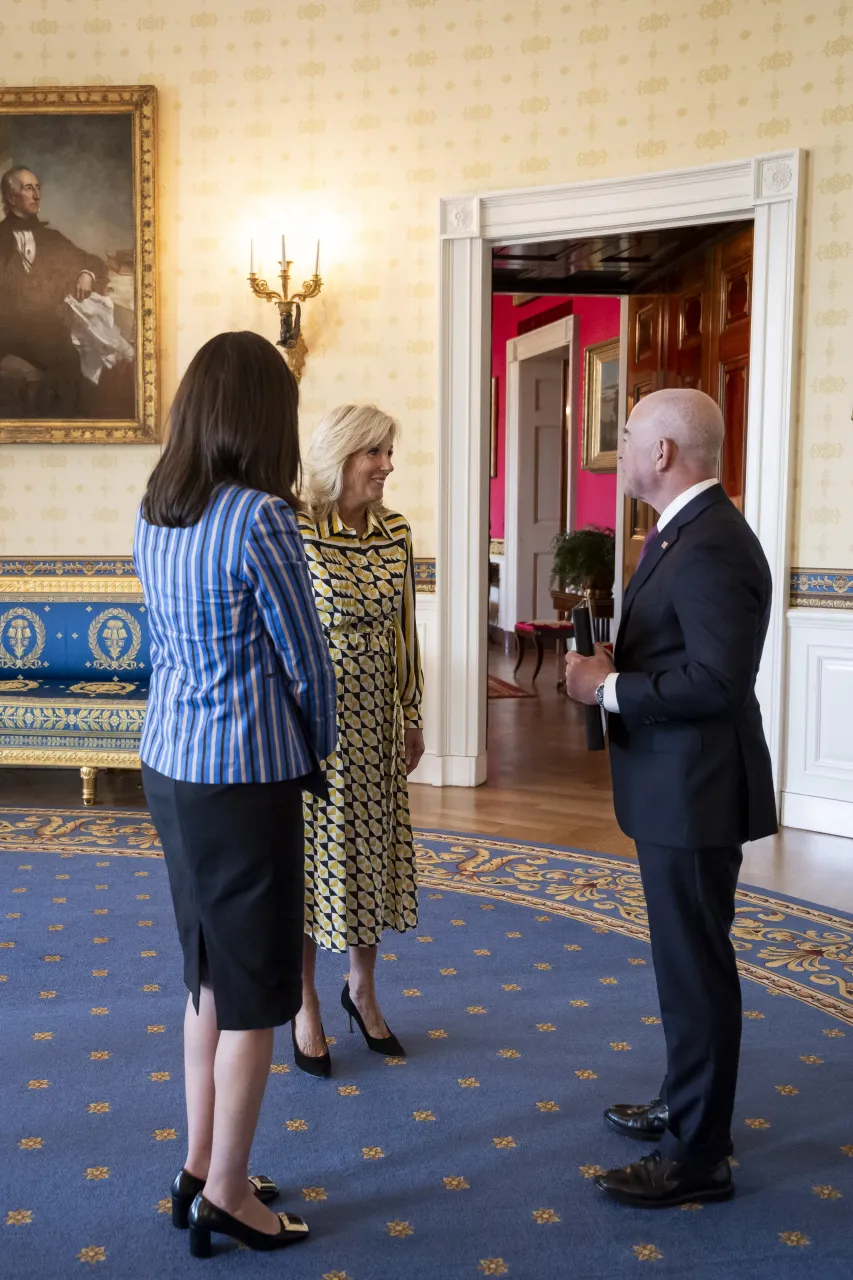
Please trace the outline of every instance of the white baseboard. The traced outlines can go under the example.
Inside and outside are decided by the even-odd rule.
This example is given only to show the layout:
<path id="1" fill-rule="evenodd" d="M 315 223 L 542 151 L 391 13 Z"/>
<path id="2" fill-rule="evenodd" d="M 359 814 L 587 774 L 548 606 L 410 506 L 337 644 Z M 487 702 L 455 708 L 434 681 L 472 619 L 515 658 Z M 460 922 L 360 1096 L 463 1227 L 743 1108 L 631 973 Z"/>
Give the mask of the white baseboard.
<path id="1" fill-rule="evenodd" d="M 426 751 L 422 757 L 417 769 L 409 776 L 408 781 L 413 784 L 436 786 L 441 785 L 441 760 L 434 753 Z"/>
<path id="2" fill-rule="evenodd" d="M 440 787 L 446 786 L 473 787 L 481 785 L 486 781 L 486 754 L 477 757 L 457 756 L 440 756 L 426 751 L 417 769 L 408 779 L 412 783 Z"/>
<path id="3" fill-rule="evenodd" d="M 853 838 L 853 802 L 788 792 L 784 792 L 782 796 L 781 817 L 782 826 L 839 836 Z"/>

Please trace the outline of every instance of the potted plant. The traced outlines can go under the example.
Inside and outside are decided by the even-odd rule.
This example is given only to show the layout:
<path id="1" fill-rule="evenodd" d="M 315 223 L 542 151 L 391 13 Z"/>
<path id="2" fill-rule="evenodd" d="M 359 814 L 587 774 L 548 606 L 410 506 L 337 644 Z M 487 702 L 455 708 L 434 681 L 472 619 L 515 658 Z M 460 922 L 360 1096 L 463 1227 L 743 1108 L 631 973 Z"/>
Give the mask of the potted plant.
<path id="1" fill-rule="evenodd" d="M 564 532 L 556 536 L 552 544 L 554 558 L 551 575 L 551 584 L 558 582 L 562 590 L 576 591 L 581 594 L 605 599 L 612 594 L 615 572 L 615 535 L 613 529 L 590 525 L 582 529 Z"/>

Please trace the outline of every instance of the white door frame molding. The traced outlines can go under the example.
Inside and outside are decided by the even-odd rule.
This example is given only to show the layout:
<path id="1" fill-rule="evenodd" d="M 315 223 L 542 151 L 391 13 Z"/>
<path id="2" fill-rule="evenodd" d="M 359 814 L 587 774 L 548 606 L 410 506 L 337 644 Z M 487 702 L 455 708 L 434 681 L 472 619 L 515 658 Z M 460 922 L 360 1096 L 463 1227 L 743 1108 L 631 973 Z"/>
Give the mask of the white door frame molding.
<path id="1" fill-rule="evenodd" d="M 499 626 L 505 631 L 511 630 L 519 616 L 517 602 L 518 580 L 518 505 L 520 446 L 520 361 L 551 355 L 568 349 L 565 357 L 570 363 L 568 417 L 570 425 L 566 524 L 571 529 L 574 503 L 577 462 L 575 410 L 574 401 L 577 389 L 579 351 L 578 346 L 578 317 L 571 315 L 560 320 L 509 340 L 506 351 L 506 408 L 504 574 L 501 584 Z"/>
<path id="2" fill-rule="evenodd" d="M 621 469 L 617 466 L 617 485 L 615 523 L 615 566 L 613 592 L 614 604 L 614 613 L 611 625 L 611 637 L 615 641 L 621 619 L 624 569 L 624 532 L 625 498 Z M 618 416 L 617 422 L 620 439 L 627 417 L 629 321 L 629 296 L 623 296 L 620 301 L 620 346 Z"/>
<path id="3" fill-rule="evenodd" d="M 745 513 L 765 549 L 773 573 L 774 601 L 758 690 L 778 788 L 783 754 L 790 509 L 797 364 L 796 357 L 804 153 L 794 150 L 696 168 L 631 177 L 442 199 L 440 203 L 439 374 L 437 603 L 438 621 L 436 753 L 440 762 L 435 781 L 451 785 L 476 786 L 486 779 L 486 692 L 491 254 L 496 245 L 743 219 L 754 219 L 753 288 Z"/>

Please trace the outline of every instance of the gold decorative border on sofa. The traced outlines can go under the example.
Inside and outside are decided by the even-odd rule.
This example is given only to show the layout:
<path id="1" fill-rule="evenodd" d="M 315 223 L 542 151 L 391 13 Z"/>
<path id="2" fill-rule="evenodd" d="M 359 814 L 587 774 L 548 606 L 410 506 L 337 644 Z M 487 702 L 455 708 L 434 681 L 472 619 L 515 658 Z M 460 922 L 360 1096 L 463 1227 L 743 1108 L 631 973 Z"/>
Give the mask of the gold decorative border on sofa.
<path id="1" fill-rule="evenodd" d="M 143 596 L 141 585 L 133 570 L 132 557 L 0 557 L 0 598 L 20 594 L 30 594 L 42 597 L 69 598 L 82 595 L 104 596 L 116 599 L 141 600 Z M 434 557 L 415 558 L 414 567 L 415 586 L 418 593 L 434 594 L 436 587 L 436 562 Z"/>
<path id="2" fill-rule="evenodd" d="M 19 765 L 70 768 L 92 767 L 102 768 L 139 769 L 141 766 L 138 752 L 116 750 L 54 749 L 0 748 L 0 765 L 14 766 Z"/>
<path id="3" fill-rule="evenodd" d="M 138 603 L 144 600 L 141 584 L 136 577 L 118 578 L 27 577 L 7 578 L 0 576 L 0 600 L 26 595 L 53 600 L 73 600 L 82 597 L 104 597 L 114 600 Z"/>
<path id="4" fill-rule="evenodd" d="M 145 698 L 127 699 L 119 701 L 82 700 L 80 696 L 72 697 L 64 693 L 51 698 L 6 695 L 0 703 L 0 725 L 4 732 L 55 733 L 74 731 L 68 727 L 77 719 L 88 726 L 77 732 L 101 735 L 107 733 L 141 733 L 147 702 Z M 107 721 L 116 717 L 127 722 L 124 729 L 112 729 Z M 25 723 L 28 715 L 32 723 Z"/>
<path id="5" fill-rule="evenodd" d="M 137 603 L 144 599 L 141 584 L 135 573 L 132 556 L 94 557 L 55 557 L 28 556 L 24 557 L 0 557 L 0 600 L 17 596 L 29 595 L 58 600 L 73 600 L 82 596 L 101 597 Z"/>

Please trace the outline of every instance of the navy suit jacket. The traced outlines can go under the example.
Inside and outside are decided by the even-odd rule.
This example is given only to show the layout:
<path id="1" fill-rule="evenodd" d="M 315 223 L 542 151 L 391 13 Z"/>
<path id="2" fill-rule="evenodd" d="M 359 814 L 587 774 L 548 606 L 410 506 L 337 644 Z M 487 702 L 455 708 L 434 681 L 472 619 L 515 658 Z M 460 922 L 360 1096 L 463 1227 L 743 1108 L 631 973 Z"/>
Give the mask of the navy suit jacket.
<path id="1" fill-rule="evenodd" d="M 610 753 L 616 815 L 622 830 L 636 841 L 678 847 L 703 847 L 739 844 L 777 831 L 775 795 L 770 759 L 754 688 L 769 620 L 772 587 L 769 567 L 757 538 L 719 484 L 700 493 L 670 520 L 649 547 L 626 591 L 613 660 L 620 674 L 615 688 L 620 711 L 609 718 Z"/>

